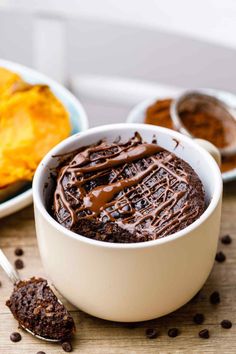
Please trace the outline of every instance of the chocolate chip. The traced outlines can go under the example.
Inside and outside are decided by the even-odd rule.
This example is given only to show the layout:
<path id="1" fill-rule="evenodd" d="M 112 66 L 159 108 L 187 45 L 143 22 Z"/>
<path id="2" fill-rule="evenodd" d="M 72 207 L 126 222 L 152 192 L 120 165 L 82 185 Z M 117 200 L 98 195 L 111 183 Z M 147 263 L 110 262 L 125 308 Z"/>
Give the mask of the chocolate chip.
<path id="1" fill-rule="evenodd" d="M 62 345 L 62 349 L 66 352 L 72 352 L 72 346 L 70 342 L 63 342 Z"/>
<path id="2" fill-rule="evenodd" d="M 146 337 L 150 339 L 154 339 L 157 338 L 158 334 L 157 330 L 154 328 L 149 328 L 147 329 L 146 330 Z"/>
<path id="3" fill-rule="evenodd" d="M 232 322 L 228 320 L 223 320 L 221 323 L 222 328 L 229 329 L 232 327 Z"/>
<path id="4" fill-rule="evenodd" d="M 16 248 L 15 251 L 15 255 L 18 256 L 22 256 L 24 252 L 23 251 L 21 248 Z"/>
<path id="5" fill-rule="evenodd" d="M 10 340 L 13 342 L 18 342 L 22 339 L 21 334 L 17 332 L 13 332 L 10 336 Z"/>
<path id="6" fill-rule="evenodd" d="M 172 328 L 168 330 L 168 336 L 173 338 L 179 335 L 179 330 L 176 328 Z"/>
<path id="7" fill-rule="evenodd" d="M 0 288 L 2 286 L 2 282 L 0 280 Z"/>
<path id="8" fill-rule="evenodd" d="M 217 253 L 215 257 L 215 259 L 217 262 L 221 262 L 220 263 L 225 261 L 226 257 L 224 253 L 220 251 L 220 252 Z"/>
<path id="9" fill-rule="evenodd" d="M 46 353 L 42 351 L 38 351 L 40 352 L 37 352 L 37 354 L 46 354 Z"/>
<path id="10" fill-rule="evenodd" d="M 204 339 L 208 339 L 210 336 L 208 329 L 204 329 L 199 332 L 199 337 Z"/>
<path id="11" fill-rule="evenodd" d="M 22 260 L 21 259 L 17 259 L 15 262 L 15 268 L 18 269 L 22 269 L 24 266 L 24 264 Z"/>
<path id="12" fill-rule="evenodd" d="M 196 324 L 202 324 L 204 322 L 205 318 L 203 314 L 199 313 L 198 313 L 194 315 L 193 320 Z"/>
<path id="13" fill-rule="evenodd" d="M 220 302 L 220 296 L 219 292 L 215 291 L 210 295 L 210 300 L 211 304 L 219 304 Z"/>
<path id="14" fill-rule="evenodd" d="M 221 242 L 226 245 L 231 244 L 232 240 L 233 239 L 229 236 L 231 235 L 226 235 L 221 238 Z"/>

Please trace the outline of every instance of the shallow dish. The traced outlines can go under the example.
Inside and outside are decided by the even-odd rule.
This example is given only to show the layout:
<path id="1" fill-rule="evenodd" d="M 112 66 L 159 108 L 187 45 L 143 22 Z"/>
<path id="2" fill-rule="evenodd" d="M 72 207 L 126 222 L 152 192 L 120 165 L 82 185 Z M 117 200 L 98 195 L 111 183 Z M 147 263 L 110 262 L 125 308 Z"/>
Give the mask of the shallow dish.
<path id="1" fill-rule="evenodd" d="M 218 240 L 221 214 L 222 182 L 221 174 L 218 166 L 210 154 L 191 139 L 175 131 L 160 127 L 142 124 L 114 124 L 91 129 L 78 135 L 70 137 L 60 143 L 47 154 L 37 168 L 33 182 L 33 194 L 37 237 L 41 258 L 46 271 L 56 288 L 74 305 L 89 314 L 109 320 L 126 322 L 147 320 L 162 316 L 177 309 L 188 301 L 200 290 L 207 278 L 214 263 Z M 135 132 L 139 132 L 145 142 L 150 143 L 155 135 L 159 145 L 175 154 L 190 164 L 202 181 L 205 190 L 207 207 L 203 214 L 189 226 L 169 236 L 151 241 L 125 244 L 104 242 L 91 239 L 75 233 L 60 225 L 49 213 L 51 196 L 55 187 L 50 173 L 58 164 L 57 156 L 97 142 L 102 139 L 106 138 L 108 142 L 113 142 L 120 136 L 122 141 L 126 141 L 132 137 Z M 176 139 L 179 143 L 176 147 Z"/>
<path id="2" fill-rule="evenodd" d="M 129 123 L 144 123 L 146 109 L 155 102 L 160 99 L 167 98 L 166 94 L 165 97 L 158 97 L 146 100 L 140 103 L 133 108 L 128 115 L 126 122 Z M 229 106 L 236 109 L 236 95 L 223 91 L 211 89 L 201 89 L 201 91 L 205 91 L 206 93 L 211 94 L 215 96 L 221 100 L 226 102 Z M 222 173 L 223 182 L 228 182 L 234 180 L 236 180 L 236 168 L 232 169 L 232 170 Z M 169 96 L 174 98 L 178 95 L 174 96 L 173 95 L 173 94 Z"/>
<path id="3" fill-rule="evenodd" d="M 86 114 L 83 107 L 76 97 L 72 94 L 65 88 L 61 85 L 55 81 L 49 78 L 45 75 L 24 66 L 11 62 L 3 60 L 0 60 L 0 67 L 4 67 L 8 69 L 21 75 L 22 78 L 29 83 L 35 84 L 36 83 L 42 83 L 46 84 L 50 87 L 52 91 L 59 99 L 64 105 L 68 111 L 72 128 L 71 134 L 77 133 L 86 130 L 88 127 L 88 122 Z M 23 208 L 32 203 L 32 192 L 31 183 L 28 183 L 23 189 L 14 196 L 2 203 L 0 203 L 0 218 L 4 217 L 13 213 Z"/>

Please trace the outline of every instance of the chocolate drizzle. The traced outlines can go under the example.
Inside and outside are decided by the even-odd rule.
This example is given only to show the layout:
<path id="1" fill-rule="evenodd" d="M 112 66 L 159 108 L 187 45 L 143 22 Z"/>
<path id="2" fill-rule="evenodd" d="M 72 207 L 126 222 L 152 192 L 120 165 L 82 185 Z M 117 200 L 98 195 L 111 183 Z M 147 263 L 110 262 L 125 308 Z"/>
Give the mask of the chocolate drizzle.
<path id="1" fill-rule="evenodd" d="M 83 219 L 86 224 L 86 236 L 91 237 L 87 229 L 87 223 L 97 223 L 98 234 L 102 224 L 114 224 L 129 234 L 135 234 L 136 241 L 151 239 L 168 235 L 194 221 L 204 211 L 204 195 L 200 181 L 191 167 L 171 153 L 154 144 L 143 143 L 140 136 L 137 132 L 134 137 L 126 143 L 115 143 L 109 144 L 105 141 L 99 142 L 93 146 L 85 147 L 82 151 L 75 153 L 70 162 L 60 166 L 54 198 L 54 214 L 59 223 L 72 230 L 78 230 L 78 226 Z M 127 240 L 123 242 L 135 242 L 131 237 L 132 241 Z M 99 240 L 101 236 L 95 235 Z M 200 202 L 196 200 L 200 198 Z"/>

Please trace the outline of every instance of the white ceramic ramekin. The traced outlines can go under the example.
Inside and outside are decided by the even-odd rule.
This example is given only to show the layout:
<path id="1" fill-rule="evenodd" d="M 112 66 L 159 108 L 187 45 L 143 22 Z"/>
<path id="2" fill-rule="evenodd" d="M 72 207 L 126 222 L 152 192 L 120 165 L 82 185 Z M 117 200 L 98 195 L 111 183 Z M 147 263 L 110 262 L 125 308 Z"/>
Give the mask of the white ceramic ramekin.
<path id="1" fill-rule="evenodd" d="M 59 291 L 73 304 L 85 312 L 104 319 L 127 322 L 148 320 L 170 313 L 190 300 L 204 284 L 213 266 L 218 239 L 221 213 L 222 181 L 220 171 L 214 159 L 201 147 L 189 138 L 169 129 L 143 124 L 117 124 L 94 128 L 66 139 L 47 154 L 37 169 L 33 183 L 33 191 L 37 236 L 42 261 L 46 271 Z M 63 227 L 52 218 L 45 207 L 51 192 L 51 169 L 57 165 L 57 159 L 52 156 L 75 150 L 80 147 L 94 143 L 103 138 L 113 141 L 119 136 L 125 141 L 131 137 L 137 130 L 145 140 L 150 143 L 155 134 L 159 145 L 171 151 L 189 163 L 198 174 L 204 185 L 208 205 L 206 211 L 193 223 L 184 229 L 170 236 L 157 240 L 134 244 L 114 244 L 93 240 L 74 233 Z M 45 190 L 45 183 L 50 184 Z"/>

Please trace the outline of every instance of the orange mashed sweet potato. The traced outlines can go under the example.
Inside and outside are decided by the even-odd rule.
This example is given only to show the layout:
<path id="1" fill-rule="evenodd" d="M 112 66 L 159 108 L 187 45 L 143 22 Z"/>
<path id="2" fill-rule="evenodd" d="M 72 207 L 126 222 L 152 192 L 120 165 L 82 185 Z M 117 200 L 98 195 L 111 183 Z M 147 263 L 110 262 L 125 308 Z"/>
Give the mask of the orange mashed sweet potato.
<path id="1" fill-rule="evenodd" d="M 62 104 L 54 95 L 48 86 L 44 85 L 32 85 L 25 83 L 18 75 L 0 67 L 0 188 L 4 188 L 16 182 L 32 180 L 36 168 L 43 156 L 55 145 L 68 136 L 71 130 L 68 113 Z"/>

